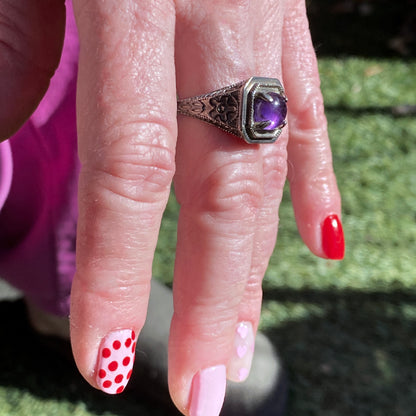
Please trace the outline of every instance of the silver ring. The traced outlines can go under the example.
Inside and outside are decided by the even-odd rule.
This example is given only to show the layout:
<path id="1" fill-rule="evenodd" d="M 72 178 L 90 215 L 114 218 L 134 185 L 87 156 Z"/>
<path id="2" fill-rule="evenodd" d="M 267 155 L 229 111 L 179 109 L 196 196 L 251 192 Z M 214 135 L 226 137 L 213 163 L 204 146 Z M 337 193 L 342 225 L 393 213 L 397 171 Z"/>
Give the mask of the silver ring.
<path id="1" fill-rule="evenodd" d="M 253 77 L 245 81 L 202 95 L 178 100 L 177 105 L 177 110 L 179 114 L 196 118 L 216 126 L 225 131 L 243 139 L 248 143 L 272 143 L 276 141 L 286 124 L 287 106 L 287 99 L 282 85 L 279 80 L 274 78 Z"/>

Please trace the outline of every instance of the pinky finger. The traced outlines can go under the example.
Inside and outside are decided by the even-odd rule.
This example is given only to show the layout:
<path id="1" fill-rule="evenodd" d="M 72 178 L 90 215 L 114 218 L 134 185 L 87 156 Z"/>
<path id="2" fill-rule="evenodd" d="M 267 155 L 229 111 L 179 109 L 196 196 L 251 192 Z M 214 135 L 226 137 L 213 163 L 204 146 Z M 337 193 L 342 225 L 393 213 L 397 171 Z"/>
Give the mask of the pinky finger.
<path id="1" fill-rule="evenodd" d="M 304 0 L 297 0 L 289 4 L 283 31 L 283 76 L 288 97 L 290 137 L 288 147 L 288 175 L 297 225 L 303 240 L 313 253 L 321 257 L 340 260 L 344 257 L 345 246 L 341 220 L 341 201 L 332 164 L 332 158 L 322 97 L 317 62 L 310 35 Z"/>

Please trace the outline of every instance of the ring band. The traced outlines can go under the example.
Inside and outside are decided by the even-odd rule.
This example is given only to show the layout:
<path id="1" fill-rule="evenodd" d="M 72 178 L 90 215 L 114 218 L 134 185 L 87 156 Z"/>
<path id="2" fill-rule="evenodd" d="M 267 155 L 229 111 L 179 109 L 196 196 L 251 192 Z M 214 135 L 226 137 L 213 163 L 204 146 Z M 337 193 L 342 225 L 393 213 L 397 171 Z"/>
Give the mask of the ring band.
<path id="1" fill-rule="evenodd" d="M 276 141 L 286 124 L 287 106 L 287 99 L 282 85 L 279 80 L 274 78 L 253 77 L 245 81 L 202 95 L 178 100 L 177 105 L 177 110 L 179 114 L 196 118 L 214 125 L 225 131 L 243 139 L 248 143 L 272 143 Z"/>

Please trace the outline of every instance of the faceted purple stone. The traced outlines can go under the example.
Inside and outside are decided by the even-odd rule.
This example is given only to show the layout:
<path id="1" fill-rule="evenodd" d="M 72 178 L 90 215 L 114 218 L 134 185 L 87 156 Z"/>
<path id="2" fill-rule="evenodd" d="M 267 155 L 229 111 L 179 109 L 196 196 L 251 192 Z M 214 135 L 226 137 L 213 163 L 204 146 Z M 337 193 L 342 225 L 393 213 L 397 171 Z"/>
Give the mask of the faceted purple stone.
<path id="1" fill-rule="evenodd" d="M 272 130 L 276 128 L 283 123 L 286 118 L 287 112 L 287 108 L 285 99 L 280 95 L 276 93 L 271 92 L 267 95 L 271 97 L 271 102 L 263 98 L 257 97 L 254 100 L 254 112 L 253 116 L 254 122 L 263 122 L 267 121 L 270 123 L 265 127 L 262 128 L 265 130 Z"/>

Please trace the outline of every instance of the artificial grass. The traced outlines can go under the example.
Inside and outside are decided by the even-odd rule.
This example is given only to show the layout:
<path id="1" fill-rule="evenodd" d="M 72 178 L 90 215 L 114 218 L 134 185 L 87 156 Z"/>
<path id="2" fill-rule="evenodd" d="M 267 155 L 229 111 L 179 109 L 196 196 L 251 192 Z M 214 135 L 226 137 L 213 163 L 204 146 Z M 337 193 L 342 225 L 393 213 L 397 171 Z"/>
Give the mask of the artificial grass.
<path id="1" fill-rule="evenodd" d="M 319 62 L 333 152 L 334 165 L 343 199 L 343 220 L 347 245 L 346 258 L 342 263 L 315 258 L 302 243 L 297 232 L 287 187 L 280 210 L 279 237 L 264 282 L 264 303 L 261 326 L 276 343 L 289 373 L 290 395 L 287 416 L 344 416 L 353 414 L 359 416 L 414 416 L 416 407 L 416 257 L 416 122 L 413 116 L 397 117 L 395 107 L 416 102 L 413 83 L 416 78 L 416 62 L 396 60 L 353 58 L 322 58 Z M 155 274 L 169 281 L 172 276 L 177 208 L 173 198 L 169 203 L 156 258 Z"/>
<path id="2" fill-rule="evenodd" d="M 297 233 L 287 188 L 280 211 L 279 239 L 264 281 L 264 305 L 261 327 L 274 341 L 281 354 L 289 375 L 290 391 L 287 416 L 414 416 L 416 412 L 416 286 L 415 276 L 416 204 L 416 122 L 413 115 L 397 116 L 396 106 L 416 103 L 414 84 L 416 77 L 416 62 L 411 60 L 347 57 L 322 57 L 319 62 L 334 157 L 334 164 L 343 198 L 343 220 L 347 244 L 346 258 L 342 263 L 315 258 L 302 243 Z M 109 397 L 90 388 L 77 373 L 75 367 L 56 356 L 47 355 L 29 333 L 23 317 L 9 305 L 1 305 L 0 313 L 3 318 L 0 369 L 0 416 L 84 416 L 103 415 L 107 416 L 162 415 L 161 411 L 143 404 L 139 398 Z M 172 279 L 177 212 L 178 208 L 172 196 L 166 211 L 154 263 L 154 276 L 168 282 Z"/>
<path id="3" fill-rule="evenodd" d="M 324 58 L 319 61 L 334 156 L 334 164 L 343 198 L 343 220 L 347 243 L 346 259 L 341 263 L 315 258 L 302 243 L 297 233 L 287 188 L 280 211 L 280 225 L 278 243 L 266 274 L 262 328 L 275 342 L 287 367 L 290 383 L 289 416 L 341 416 L 353 414 L 359 416 L 414 416 L 416 406 L 416 284 L 415 280 L 416 200 L 416 123 L 413 117 L 398 117 L 394 115 L 394 106 L 415 103 L 410 80 L 416 77 L 416 62 L 350 58 L 346 59 Z M 94 415 L 119 416 L 163 414 L 137 400 L 107 397 L 90 389 L 77 373 L 74 367 L 62 362 L 58 357 L 44 357 L 39 349 L 34 352 L 28 345 L 7 347 L 3 341 L 0 365 L 0 415 L 36 416 L 69 415 L 90 416 Z M 167 282 L 172 278 L 177 212 L 178 208 L 172 196 L 165 214 L 154 266 L 154 275 Z M 3 323 L 3 330 L 10 335 L 17 327 L 5 328 Z M 25 340 L 23 327 L 15 334 Z"/>
<path id="4" fill-rule="evenodd" d="M 278 243 L 265 279 L 265 297 L 262 327 L 275 339 L 290 373 L 291 387 L 288 415 L 386 415 L 414 415 L 416 407 L 416 278 L 415 268 L 416 212 L 416 123 L 414 117 L 398 117 L 394 115 L 394 106 L 416 102 L 415 96 L 407 82 L 416 76 L 416 64 L 411 62 L 353 59 L 321 59 L 320 65 L 336 171 L 339 185 L 343 198 L 343 220 L 347 244 L 346 259 L 341 263 L 314 258 L 302 244 L 297 235 L 287 194 L 281 209 L 281 224 Z"/>

